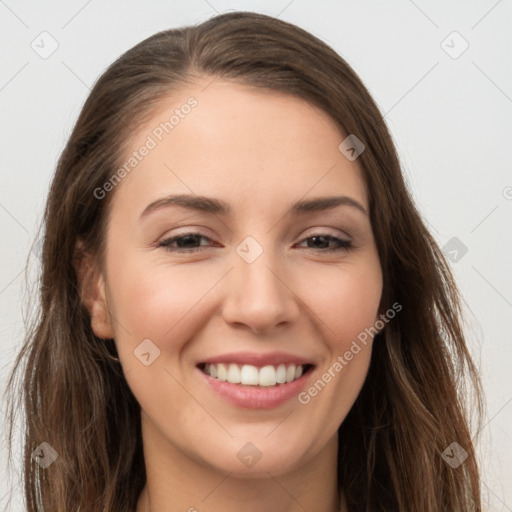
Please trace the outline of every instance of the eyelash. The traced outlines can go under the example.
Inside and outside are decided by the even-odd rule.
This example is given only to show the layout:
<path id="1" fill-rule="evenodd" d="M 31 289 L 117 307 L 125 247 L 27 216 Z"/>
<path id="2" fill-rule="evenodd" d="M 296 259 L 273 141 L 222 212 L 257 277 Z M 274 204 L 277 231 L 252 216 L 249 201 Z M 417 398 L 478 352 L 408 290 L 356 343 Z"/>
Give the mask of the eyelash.
<path id="1" fill-rule="evenodd" d="M 355 249 L 351 241 L 341 239 L 330 235 L 319 233 L 314 233 L 300 242 L 303 242 L 310 239 L 319 237 L 327 239 L 329 241 L 335 241 L 339 244 L 338 247 L 327 249 L 319 249 L 319 252 L 324 253 L 328 253 L 342 251 L 349 251 Z M 170 244 L 178 240 L 192 236 L 203 238 L 211 241 L 211 239 L 199 233 L 192 232 L 163 240 L 157 246 L 162 247 L 169 252 L 190 253 L 201 251 L 201 247 L 187 249 L 171 248 Z"/>

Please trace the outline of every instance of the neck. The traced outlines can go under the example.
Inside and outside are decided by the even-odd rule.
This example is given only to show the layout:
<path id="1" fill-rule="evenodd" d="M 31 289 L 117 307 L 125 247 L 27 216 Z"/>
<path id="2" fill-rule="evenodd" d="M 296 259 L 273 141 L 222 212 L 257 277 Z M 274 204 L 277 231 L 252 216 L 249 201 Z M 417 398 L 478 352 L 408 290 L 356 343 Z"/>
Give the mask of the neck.
<path id="1" fill-rule="evenodd" d="M 272 510 L 278 512 L 304 512 L 304 510 L 321 510 L 327 512 L 346 512 L 346 506 L 342 494 L 341 509 L 336 472 L 337 436 L 333 437 L 319 453 L 312 457 L 300 467 L 282 474 L 278 470 L 255 473 L 253 478 L 229 472 L 222 473 L 217 469 L 192 459 L 153 431 L 149 436 L 144 436 L 144 452 L 147 480 L 138 502 L 136 512 L 235 512 L 239 511 L 242 503 L 244 512 L 259 512 L 263 510 Z M 143 431 L 154 427 L 143 423 Z"/>

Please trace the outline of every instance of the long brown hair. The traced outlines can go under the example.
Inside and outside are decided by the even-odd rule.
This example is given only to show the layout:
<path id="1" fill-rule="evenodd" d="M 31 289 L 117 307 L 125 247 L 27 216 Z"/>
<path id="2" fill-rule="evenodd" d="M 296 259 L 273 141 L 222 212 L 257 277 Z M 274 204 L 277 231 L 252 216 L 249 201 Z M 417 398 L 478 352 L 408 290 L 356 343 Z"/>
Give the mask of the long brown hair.
<path id="1" fill-rule="evenodd" d="M 338 478 L 350 511 L 480 512 L 480 478 L 472 439 L 468 404 L 481 417 L 483 402 L 480 379 L 465 342 L 459 294 L 446 259 L 424 223 L 405 184 L 394 145 L 383 118 L 365 86 L 344 59 L 322 41 L 292 24 L 262 14 L 235 12 L 214 17 L 198 25 L 159 32 L 138 44 L 119 58 L 99 78 L 86 101 L 58 163 L 45 209 L 39 313 L 32 323 L 8 381 L 11 429 L 15 419 L 18 399 L 26 417 L 23 460 L 24 490 L 28 512 L 44 509 L 59 512 L 133 512 L 145 482 L 139 407 L 113 357 L 116 353 L 113 340 L 100 340 L 92 332 L 89 315 L 81 300 L 76 265 L 81 255 L 75 251 L 79 238 L 102 266 L 108 209 L 115 191 L 99 201 L 94 192 L 119 170 L 122 153 L 135 127 L 145 120 L 160 100 L 197 77 L 230 79 L 237 82 L 294 95 L 323 110 L 337 122 L 342 133 L 356 135 L 367 147 L 359 157 L 370 199 L 370 215 L 384 277 L 381 311 L 398 302 L 403 308 L 382 332 L 374 345 L 368 376 L 357 400 L 339 429 Z M 58 453 L 58 460 L 43 470 L 30 455 L 44 441 Z M 454 469 L 442 454 L 454 441 L 468 454 L 464 462 Z M 16 393 L 14 382 L 21 371 L 21 389 Z M 468 384 L 473 392 L 469 404 Z"/>

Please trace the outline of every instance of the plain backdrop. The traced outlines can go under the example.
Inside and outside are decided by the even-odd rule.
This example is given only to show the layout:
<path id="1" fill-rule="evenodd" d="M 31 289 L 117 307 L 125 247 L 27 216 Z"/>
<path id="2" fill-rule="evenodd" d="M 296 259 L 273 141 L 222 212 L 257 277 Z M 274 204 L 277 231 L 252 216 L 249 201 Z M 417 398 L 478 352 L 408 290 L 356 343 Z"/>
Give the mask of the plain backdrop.
<path id="1" fill-rule="evenodd" d="M 248 10 L 269 14 L 298 25 L 324 40 L 343 56 L 364 81 L 385 116 L 398 149 L 404 173 L 419 208 L 438 243 L 452 256 L 451 264 L 466 304 L 468 342 L 483 379 L 488 403 L 479 454 L 483 471 L 483 490 L 489 512 L 512 511 L 512 397 L 510 321 L 512 317 L 511 229 L 512 219 L 512 2 L 508 0 L 457 1 L 395 0 L 389 2 L 316 0 L 249 1 L 205 0 L 175 1 L 65 0 L 47 2 L 0 0 L 0 219 L 1 239 L 0 272 L 0 392 L 4 390 L 6 377 L 24 334 L 23 310 L 36 300 L 25 294 L 25 267 L 30 253 L 29 268 L 37 264 L 37 246 L 31 251 L 55 164 L 91 86 L 107 66 L 124 51 L 157 31 L 203 21 L 216 14 L 232 10 Z M 11 488 L 14 494 L 13 511 L 22 511 L 19 473 L 4 479 L 6 456 L 4 436 L 0 445 L 0 511 L 4 508 Z"/>

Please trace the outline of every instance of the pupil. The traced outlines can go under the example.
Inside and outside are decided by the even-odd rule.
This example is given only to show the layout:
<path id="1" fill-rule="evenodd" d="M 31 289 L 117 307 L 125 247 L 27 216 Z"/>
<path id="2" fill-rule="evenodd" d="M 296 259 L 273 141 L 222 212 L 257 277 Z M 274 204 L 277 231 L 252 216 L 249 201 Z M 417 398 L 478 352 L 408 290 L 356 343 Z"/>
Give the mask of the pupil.
<path id="1" fill-rule="evenodd" d="M 177 241 L 179 246 L 182 247 L 188 247 L 191 242 L 193 246 L 197 241 L 197 235 L 187 235 L 183 237 L 182 237 Z"/>
<path id="2" fill-rule="evenodd" d="M 315 236 L 311 238 L 313 242 L 316 241 L 323 239 L 324 240 L 324 244 L 320 243 L 321 246 L 322 244 L 324 248 L 326 243 L 328 244 L 328 242 L 324 236 Z"/>

